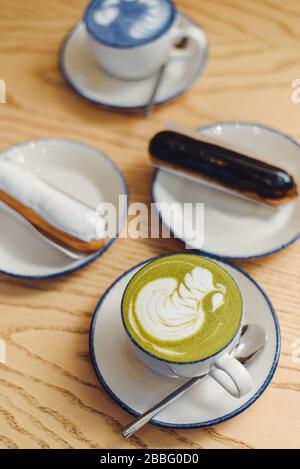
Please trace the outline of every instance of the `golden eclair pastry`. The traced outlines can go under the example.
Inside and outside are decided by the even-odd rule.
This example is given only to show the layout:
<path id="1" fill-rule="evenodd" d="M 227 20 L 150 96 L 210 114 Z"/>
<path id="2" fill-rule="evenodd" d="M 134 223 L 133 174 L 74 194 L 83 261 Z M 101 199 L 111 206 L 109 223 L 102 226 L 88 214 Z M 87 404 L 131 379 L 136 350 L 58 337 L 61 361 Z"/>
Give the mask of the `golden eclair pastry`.
<path id="1" fill-rule="evenodd" d="M 79 252 L 86 253 L 94 252 L 100 249 L 105 244 L 104 235 L 104 220 L 97 211 L 90 208 L 59 191 L 50 186 L 45 182 L 31 172 L 23 168 L 18 164 L 4 159 L 0 159 L 0 200 L 20 214 L 36 228 L 54 241 L 66 247 Z"/>
<path id="2" fill-rule="evenodd" d="M 154 165 L 197 180 L 209 183 L 220 189 L 228 189 L 238 195 L 270 205 L 277 206 L 289 202 L 298 196 L 297 187 L 293 177 L 284 170 L 264 162 L 234 146 L 228 145 L 209 137 L 198 136 L 165 130 L 155 135 L 150 142 L 149 150 L 151 159 Z"/>

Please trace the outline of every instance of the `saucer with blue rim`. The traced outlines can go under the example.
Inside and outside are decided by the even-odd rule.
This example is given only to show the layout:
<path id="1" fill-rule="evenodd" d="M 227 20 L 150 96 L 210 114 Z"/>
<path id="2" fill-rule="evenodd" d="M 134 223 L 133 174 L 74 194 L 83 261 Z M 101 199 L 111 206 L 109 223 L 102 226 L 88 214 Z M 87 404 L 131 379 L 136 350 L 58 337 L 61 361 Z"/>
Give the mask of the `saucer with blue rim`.
<path id="1" fill-rule="evenodd" d="M 87 44 L 85 24 L 80 21 L 72 30 L 64 41 L 60 53 L 60 69 L 68 85 L 78 94 L 90 102 L 111 110 L 126 111 L 136 111 L 143 110 L 149 101 L 156 79 L 156 75 L 143 80 L 132 81 L 120 80 L 106 73 L 95 61 Z M 161 83 L 156 98 L 155 105 L 165 104 L 187 91 L 202 74 L 206 64 L 208 51 L 207 38 L 202 28 L 198 25 L 187 14 L 179 13 L 178 20 L 183 26 L 187 24 L 194 26 L 194 34 L 198 35 L 203 45 L 202 54 L 196 51 L 189 59 L 172 61 L 167 64 L 164 74 L 164 78 Z"/>
<path id="2" fill-rule="evenodd" d="M 228 258 L 242 260 L 252 259 L 272 254 L 285 248 L 297 240 L 300 236 L 300 196 L 286 205 L 271 207 L 249 201 L 209 186 L 186 179 L 178 175 L 160 169 L 155 172 L 152 185 L 152 199 L 158 209 L 162 221 L 174 236 L 192 248 L 221 259 Z M 300 144 L 290 137 L 277 130 L 259 124 L 246 122 L 228 122 L 217 123 L 198 129 L 199 134 L 212 137 L 224 142 L 236 145 L 255 154 L 261 155 L 262 160 L 286 170 L 292 175 L 300 188 Z M 186 239 L 182 237 L 182 233 L 192 230 L 193 222 L 188 215 L 182 219 L 182 205 L 189 202 L 196 203 L 204 203 L 204 243 L 191 243 Z M 170 220 L 168 206 L 174 204 L 173 218 Z M 184 223 L 185 230 L 178 230 L 180 223 Z"/>
<path id="3" fill-rule="evenodd" d="M 208 377 L 174 403 L 160 413 L 151 423 L 160 427 L 183 429 L 204 428 L 221 423 L 234 417 L 250 407 L 262 394 L 269 385 L 277 366 L 280 353 L 280 329 L 275 311 L 267 295 L 253 279 L 240 269 L 232 265 L 219 261 L 219 265 L 224 265 L 228 271 L 239 284 L 245 304 L 245 323 L 255 323 L 259 325 L 265 330 L 267 338 L 265 349 L 256 361 L 247 368 L 253 380 L 253 388 L 247 395 L 239 399 L 232 397 L 212 379 Z M 90 330 L 90 350 L 92 361 L 97 377 L 109 395 L 125 410 L 136 417 L 150 408 L 180 386 L 185 381 L 179 378 L 168 378 L 157 374 L 143 365 L 134 353 L 123 326 L 121 316 L 121 301 L 124 290 L 132 277 L 148 260 L 126 272 L 113 283 L 103 296 L 96 308 Z"/>
<path id="4" fill-rule="evenodd" d="M 52 278 L 68 274 L 84 267 L 101 256 L 117 237 L 123 226 L 127 217 L 127 201 L 120 203 L 119 195 L 128 195 L 127 183 L 121 172 L 113 162 L 99 150 L 89 145 L 77 141 L 55 138 L 44 140 L 36 140 L 20 144 L 0 153 L 0 157 L 13 160 L 22 165 L 28 170 L 38 175 L 45 181 L 78 200 L 96 209 L 99 203 L 106 202 L 113 204 L 119 211 L 119 225 L 103 247 L 97 252 L 74 259 L 50 245 L 46 240 L 19 217 L 15 217 L 12 213 L 7 213 L 6 207 L 0 206 L 0 273 L 16 277 L 35 280 Z"/>

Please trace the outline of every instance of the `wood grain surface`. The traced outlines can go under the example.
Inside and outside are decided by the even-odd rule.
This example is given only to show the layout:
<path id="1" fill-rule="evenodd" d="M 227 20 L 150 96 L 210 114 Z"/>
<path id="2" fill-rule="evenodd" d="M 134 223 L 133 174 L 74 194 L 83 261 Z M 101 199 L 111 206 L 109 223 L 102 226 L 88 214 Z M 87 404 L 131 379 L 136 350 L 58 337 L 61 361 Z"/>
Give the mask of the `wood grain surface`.
<path id="1" fill-rule="evenodd" d="M 7 363 L 0 366 L 0 448 L 225 448 L 298 447 L 300 439 L 300 363 L 292 359 L 293 345 L 300 337 L 300 242 L 271 257 L 241 264 L 259 282 L 270 296 L 277 310 L 281 325 L 283 342 L 280 363 L 271 385 L 259 401 L 236 419 L 206 430 L 181 431 L 163 430 L 149 425 L 128 441 L 121 437 L 121 428 L 132 418 L 114 403 L 98 383 L 91 365 L 88 348 L 88 333 L 92 314 L 99 299 L 108 286 L 125 270 L 151 256 L 182 249 L 176 240 L 119 239 L 98 261 L 79 272 L 58 280 L 38 282 L 18 281 L 0 275 L 0 338 L 7 343 Z M 78 139 L 100 148 L 116 162 L 125 174 L 130 187 L 131 200 L 149 202 L 152 171 L 147 162 L 147 140 L 168 121 L 194 128 L 218 120 L 234 119 L 255 121 L 276 127 L 300 140 L 300 106 L 291 102 L 291 82 L 300 76 L 300 0 L 177 0 L 178 6 L 197 20 L 206 30 L 210 45 L 209 63 L 203 76 L 190 91 L 174 102 L 157 110 L 146 121 L 139 115 L 128 115 L 104 111 L 85 102 L 67 87 L 59 71 L 57 63 L 59 47 L 69 29 L 81 16 L 87 0 L 0 0 L 0 76 L 7 84 L 7 104 L 0 104 L 0 151 L 28 139 L 59 136 Z"/>

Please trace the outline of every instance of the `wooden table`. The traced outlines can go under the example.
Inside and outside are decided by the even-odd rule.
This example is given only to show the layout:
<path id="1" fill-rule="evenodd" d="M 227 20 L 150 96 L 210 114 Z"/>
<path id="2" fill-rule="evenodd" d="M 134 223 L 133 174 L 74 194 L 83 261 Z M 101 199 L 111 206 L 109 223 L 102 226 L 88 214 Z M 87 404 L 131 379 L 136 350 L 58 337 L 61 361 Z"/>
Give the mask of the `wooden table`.
<path id="1" fill-rule="evenodd" d="M 277 309 L 282 329 L 282 352 L 279 366 L 271 385 L 259 401 L 236 419 L 206 430 L 181 431 L 165 430 L 148 426 L 127 442 L 120 436 L 121 429 L 131 417 L 117 406 L 98 384 L 91 365 L 88 348 L 88 333 L 92 314 L 100 296 L 116 277 L 135 264 L 154 255 L 182 249 L 176 240 L 141 240 L 119 239 L 98 261 L 81 271 L 62 279 L 40 282 L 18 281 L 0 275 L 0 337 L 7 343 L 7 364 L 0 366 L 0 447 L 7 448 L 225 448 L 298 447 L 300 440 L 300 364 L 292 360 L 293 344 L 300 339 L 300 242 L 271 257 L 241 264 L 266 290 Z M 137 115 L 124 115 L 99 109 L 85 102 L 67 87 L 58 69 L 57 58 L 59 47 L 68 30 L 81 16 L 86 0 L 47 0 L 0 0 L 0 79 L 7 81 L 7 104 L 0 104 L 0 150 L 5 149 L 19 142 L 37 138 L 58 136 L 79 139 L 100 148 L 112 158 L 124 172 L 129 183 L 132 201 L 149 202 L 152 171 L 147 164 L 147 141 L 167 120 L 193 128 L 218 120 L 234 119 L 255 121 L 279 128 L 300 139 L 300 105 L 293 104 L 290 97 L 292 80 L 300 77 L 299 51 L 300 47 L 300 2 L 296 0 L 183 0 L 176 2 L 180 8 L 193 16 L 206 30 L 210 44 L 209 63 L 202 78 L 188 93 L 171 104 L 155 111 L 148 121 Z"/>

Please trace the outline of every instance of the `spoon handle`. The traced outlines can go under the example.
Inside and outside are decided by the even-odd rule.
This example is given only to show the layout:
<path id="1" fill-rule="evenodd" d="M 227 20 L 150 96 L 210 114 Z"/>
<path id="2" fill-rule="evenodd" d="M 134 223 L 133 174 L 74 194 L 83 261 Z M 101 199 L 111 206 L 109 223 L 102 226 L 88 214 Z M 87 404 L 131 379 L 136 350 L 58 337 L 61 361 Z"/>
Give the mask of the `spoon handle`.
<path id="1" fill-rule="evenodd" d="M 266 340 L 266 336 L 264 331 L 260 326 L 253 324 L 247 324 L 242 327 L 240 339 L 234 350 L 230 354 L 245 366 L 249 365 L 254 362 L 263 351 Z M 200 381 L 208 375 L 203 375 L 201 376 L 190 379 L 170 394 L 157 404 L 143 414 L 140 415 L 135 421 L 125 428 L 122 433 L 125 438 L 129 437 L 151 420 L 157 414 L 181 397 Z M 253 343 L 249 350 L 249 343 L 245 348 L 245 342 L 247 345 L 247 336 L 248 338 L 248 342 Z"/>
<path id="2" fill-rule="evenodd" d="M 153 90 L 152 91 L 151 95 L 147 104 L 144 110 L 144 116 L 145 118 L 149 117 L 150 114 L 155 104 L 155 98 L 156 98 L 159 87 L 163 78 L 166 67 L 166 64 L 163 64 L 160 69 L 156 78 Z"/>
<path id="3" fill-rule="evenodd" d="M 128 438 L 147 423 L 156 415 L 191 389 L 201 380 L 206 376 L 195 377 L 189 380 L 170 394 L 157 404 L 151 408 L 143 414 L 138 417 L 133 423 L 126 427 L 122 433 L 125 438 Z"/>

